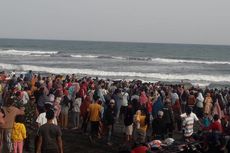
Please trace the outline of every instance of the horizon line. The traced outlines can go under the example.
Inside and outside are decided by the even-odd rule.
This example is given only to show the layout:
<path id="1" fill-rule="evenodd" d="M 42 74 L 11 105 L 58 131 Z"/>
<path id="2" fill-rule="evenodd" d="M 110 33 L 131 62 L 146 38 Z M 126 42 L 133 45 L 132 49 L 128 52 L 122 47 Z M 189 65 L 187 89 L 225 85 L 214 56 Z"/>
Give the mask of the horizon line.
<path id="1" fill-rule="evenodd" d="M 51 41 L 72 41 L 89 42 L 100 42 L 117 43 L 132 43 L 149 44 L 163 44 L 168 45 L 166 44 L 171 45 L 190 45 L 211 46 L 225 46 L 229 47 L 230 45 L 230 44 L 214 44 L 202 43 L 204 44 L 200 43 L 187 43 L 171 42 L 146 42 L 148 41 L 144 42 L 128 41 L 120 41 L 104 40 L 85 40 L 69 39 L 57 39 L 41 38 L 4 38 L 0 37 L 0 39 L 17 40 L 37 40 L 46 41 L 44 40 Z"/>

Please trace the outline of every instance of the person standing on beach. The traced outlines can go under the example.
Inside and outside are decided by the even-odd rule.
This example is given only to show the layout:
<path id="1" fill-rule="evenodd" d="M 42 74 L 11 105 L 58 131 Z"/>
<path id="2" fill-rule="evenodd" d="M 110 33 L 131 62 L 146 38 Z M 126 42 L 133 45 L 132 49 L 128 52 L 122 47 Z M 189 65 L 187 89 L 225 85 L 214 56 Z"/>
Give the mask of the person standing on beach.
<path id="1" fill-rule="evenodd" d="M 62 133 L 60 127 L 54 124 L 53 125 L 53 120 L 55 116 L 54 115 L 54 110 L 50 109 L 46 112 L 47 123 L 43 125 L 39 128 L 38 135 L 39 135 L 38 140 L 37 146 L 36 153 L 63 153 L 62 138 L 61 139 Z"/>
<path id="2" fill-rule="evenodd" d="M 16 116 L 14 125 L 13 126 L 12 134 L 12 138 L 14 149 L 14 153 L 23 153 L 23 151 L 24 139 L 25 139 L 27 134 L 26 133 L 26 129 L 24 123 L 23 125 L 24 120 L 24 116 L 20 115 Z"/>
<path id="3" fill-rule="evenodd" d="M 13 150 L 13 146 L 11 138 L 12 131 L 14 122 L 17 115 L 24 115 L 24 108 L 21 108 L 19 109 L 13 106 L 14 100 L 12 97 L 9 97 L 6 102 L 5 107 L 4 105 L 3 110 L 5 114 L 4 121 L 5 119 L 5 124 L 0 125 L 0 130 L 2 135 L 1 138 L 0 149 L 0 153 L 11 153 Z"/>
<path id="4" fill-rule="evenodd" d="M 133 129 L 133 125 L 134 111 L 132 106 L 130 102 L 128 105 L 128 106 L 125 111 L 124 119 L 124 123 L 125 127 L 124 130 L 126 137 L 126 143 L 130 143 L 132 141 Z"/>
<path id="5" fill-rule="evenodd" d="M 115 101 L 112 99 L 111 98 L 109 105 L 105 110 L 103 116 L 103 122 L 107 130 L 107 145 L 111 146 L 112 145 L 111 140 L 112 131 L 115 120 L 116 115 L 115 114 Z"/>
<path id="6" fill-rule="evenodd" d="M 183 90 L 183 92 L 180 98 L 181 100 L 181 109 L 182 113 L 184 113 L 186 108 L 189 94 L 189 90 L 185 90 L 187 89 Z"/>
<path id="7" fill-rule="evenodd" d="M 202 91 L 198 91 L 198 96 L 196 98 L 196 104 L 195 109 L 196 107 L 195 111 L 198 118 L 203 118 L 203 109 L 204 105 L 203 101 L 204 103 L 204 98 L 201 92 Z"/>
<path id="8" fill-rule="evenodd" d="M 68 123 L 68 112 L 70 107 L 71 101 L 69 97 L 68 91 L 65 91 L 65 96 L 64 94 L 63 100 L 62 98 L 60 105 L 61 103 L 61 119 L 60 126 L 65 129 L 67 129 Z"/>
<path id="9" fill-rule="evenodd" d="M 3 94 L 4 88 L 3 87 L 2 80 L 0 80 L 0 106 L 4 105 L 3 104 Z"/>
<path id="10" fill-rule="evenodd" d="M 165 119 L 167 118 L 163 117 L 164 116 L 164 112 L 160 110 L 161 111 L 158 111 L 157 117 L 153 119 L 155 120 L 152 121 L 152 134 L 154 138 L 155 139 L 162 140 L 164 139 L 166 134 L 167 134 L 166 130 L 167 126 L 166 128 L 167 125 L 165 124 L 167 124 Z"/>
<path id="11" fill-rule="evenodd" d="M 82 129 L 83 133 L 86 133 L 87 129 L 88 122 L 87 119 L 88 115 L 88 111 L 87 111 L 89 107 L 89 106 L 91 103 L 90 96 L 88 95 L 84 100 L 80 107 L 80 114 L 82 118 L 83 122 L 82 120 L 82 124 L 81 131 Z"/>
<path id="12" fill-rule="evenodd" d="M 119 120 L 120 112 L 122 101 L 123 97 L 122 99 L 121 90 L 120 89 L 116 89 L 114 92 L 113 96 L 111 97 L 115 100 L 116 112 L 117 110 L 116 115 L 116 120 L 118 121 Z"/>
<path id="13" fill-rule="evenodd" d="M 33 95 L 25 106 L 25 124 L 27 132 L 27 137 L 25 141 L 25 146 L 24 144 L 25 150 L 27 150 L 28 152 L 32 152 L 34 153 L 35 151 L 34 139 L 35 139 L 37 131 L 37 128 L 36 119 L 38 115 L 38 113 L 36 109 L 35 98 Z"/>
<path id="14" fill-rule="evenodd" d="M 82 99 L 79 93 L 77 93 L 75 99 L 76 100 L 74 100 L 72 105 L 73 105 L 72 111 L 73 127 L 72 129 L 74 130 L 79 128 L 80 124 L 80 107 L 82 103 Z M 76 121 L 77 119 L 77 123 Z"/>
<path id="15" fill-rule="evenodd" d="M 99 100 L 100 97 L 96 96 L 94 96 L 94 98 L 95 102 L 89 105 L 88 112 L 88 117 L 91 124 L 91 132 L 89 138 L 92 144 L 93 141 L 94 143 L 94 137 L 97 136 L 98 136 L 99 126 L 99 122 L 101 119 L 101 114 L 102 106 L 98 104 Z"/>
<path id="16" fill-rule="evenodd" d="M 180 115 L 180 116 L 182 119 L 183 132 L 185 140 L 187 140 L 188 141 L 191 137 L 193 133 L 194 123 L 196 120 L 200 125 L 200 126 L 202 125 L 197 116 L 192 112 L 192 108 L 188 107 L 186 108 L 186 112 Z"/>
<path id="17" fill-rule="evenodd" d="M 37 97 L 37 108 L 40 114 L 42 111 L 43 109 L 44 111 L 45 102 L 49 101 L 49 98 L 46 93 L 45 88 L 46 87 L 40 87 L 39 90 Z"/>
<path id="18" fill-rule="evenodd" d="M 137 135 L 136 142 L 140 144 L 143 143 L 145 143 L 146 139 L 146 135 L 147 129 L 149 125 L 149 122 L 150 118 L 146 109 L 142 109 L 141 112 L 140 119 L 139 124 L 140 122 L 140 127 L 138 128 L 136 132 L 137 132 Z"/>
<path id="19" fill-rule="evenodd" d="M 196 99 L 194 95 L 193 91 L 190 91 L 190 93 L 188 97 L 187 104 L 187 106 L 192 108 L 193 109 L 196 103 Z"/>
<path id="20" fill-rule="evenodd" d="M 213 112 L 211 112 L 213 105 L 213 100 L 210 93 L 207 93 L 206 97 L 205 98 L 204 104 L 205 104 L 204 110 L 204 114 L 212 115 L 210 114 Z"/>
<path id="21" fill-rule="evenodd" d="M 47 123 L 46 112 L 51 109 L 53 109 L 53 105 L 50 103 L 45 103 L 45 108 L 42 113 L 39 114 L 36 120 L 36 122 L 38 126 L 39 127 Z M 54 116 L 53 122 L 52 120 L 53 124 L 57 125 L 57 120 Z"/>
<path id="22" fill-rule="evenodd" d="M 29 81 L 30 82 L 32 80 L 33 76 L 32 70 L 29 70 L 27 74 L 26 72 L 24 79 L 25 81 Z"/>

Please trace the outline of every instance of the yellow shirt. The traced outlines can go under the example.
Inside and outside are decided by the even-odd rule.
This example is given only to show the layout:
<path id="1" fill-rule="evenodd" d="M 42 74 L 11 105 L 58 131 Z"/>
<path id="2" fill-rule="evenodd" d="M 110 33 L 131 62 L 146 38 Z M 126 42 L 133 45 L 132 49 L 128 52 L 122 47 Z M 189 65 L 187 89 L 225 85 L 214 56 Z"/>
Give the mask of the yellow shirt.
<path id="1" fill-rule="evenodd" d="M 96 103 L 92 103 L 94 104 L 90 104 L 88 110 L 90 114 L 89 119 L 91 121 L 100 121 L 100 113 L 102 108 L 101 105 L 100 105 Z"/>
<path id="2" fill-rule="evenodd" d="M 141 115 L 140 118 L 140 130 L 144 131 L 145 133 L 147 129 L 147 124 L 145 124 L 145 120 L 146 116 Z"/>
<path id="3" fill-rule="evenodd" d="M 19 123 L 14 123 L 12 133 L 12 138 L 13 142 L 15 142 L 19 141 L 19 142 L 24 140 L 26 137 L 26 129 L 24 125 L 25 124 Z"/>

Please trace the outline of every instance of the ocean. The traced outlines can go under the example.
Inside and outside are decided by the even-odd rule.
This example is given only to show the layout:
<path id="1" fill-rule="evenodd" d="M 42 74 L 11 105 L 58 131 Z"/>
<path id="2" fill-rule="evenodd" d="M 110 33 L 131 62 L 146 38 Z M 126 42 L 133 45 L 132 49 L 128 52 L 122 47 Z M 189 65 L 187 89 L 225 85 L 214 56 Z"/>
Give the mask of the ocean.
<path id="1" fill-rule="evenodd" d="M 71 74 L 73 73 L 81 75 L 97 76 L 102 78 L 123 79 L 140 79 L 144 81 L 156 82 L 157 81 L 181 81 L 181 80 L 204 86 L 213 83 L 221 83 L 230 84 L 230 46 L 210 45 L 176 44 L 146 43 L 111 42 L 77 41 L 47 40 L 4 39 L 0 39 L 0 70 L 14 70 L 18 72 L 24 72 L 30 70 L 41 72 L 59 74 Z"/>

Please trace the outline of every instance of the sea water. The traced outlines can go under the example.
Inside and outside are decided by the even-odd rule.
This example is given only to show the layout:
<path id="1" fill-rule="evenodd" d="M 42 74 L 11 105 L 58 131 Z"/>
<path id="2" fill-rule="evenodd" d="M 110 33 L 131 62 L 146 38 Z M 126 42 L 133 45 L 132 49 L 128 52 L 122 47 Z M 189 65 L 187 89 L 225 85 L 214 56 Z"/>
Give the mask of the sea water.
<path id="1" fill-rule="evenodd" d="M 205 85 L 211 83 L 230 83 L 230 46 L 210 45 L 176 44 L 144 43 L 109 42 L 79 41 L 44 40 L 5 39 L 0 39 L 0 69 L 5 70 L 26 71 L 30 70 L 58 74 L 70 74 L 75 73 L 75 74 L 96 76 L 100 77 L 118 79 L 139 79 L 152 82 L 159 81 L 179 81 L 184 80 L 196 84 Z"/>

